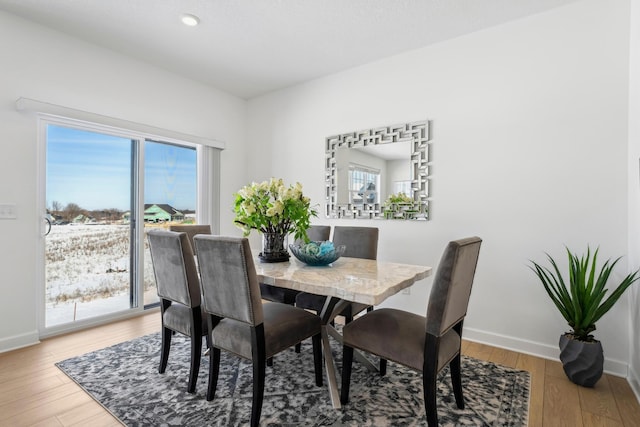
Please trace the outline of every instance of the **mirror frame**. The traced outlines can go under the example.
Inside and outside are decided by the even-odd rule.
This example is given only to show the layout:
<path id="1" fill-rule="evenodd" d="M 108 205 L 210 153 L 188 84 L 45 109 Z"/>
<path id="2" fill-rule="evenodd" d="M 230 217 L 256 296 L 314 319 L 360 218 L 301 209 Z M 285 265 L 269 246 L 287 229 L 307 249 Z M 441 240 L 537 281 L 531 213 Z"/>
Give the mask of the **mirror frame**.
<path id="1" fill-rule="evenodd" d="M 326 204 L 325 214 L 327 218 L 429 220 L 429 195 L 431 128 L 431 123 L 427 120 L 419 121 L 370 129 L 326 137 L 325 162 Z M 411 164 L 411 187 L 413 191 L 413 202 L 385 206 L 385 202 L 370 204 L 366 203 L 358 204 L 337 204 L 338 176 L 336 162 L 336 151 L 341 148 L 362 147 L 383 144 L 389 144 L 410 141 L 412 149 L 409 160 Z"/>

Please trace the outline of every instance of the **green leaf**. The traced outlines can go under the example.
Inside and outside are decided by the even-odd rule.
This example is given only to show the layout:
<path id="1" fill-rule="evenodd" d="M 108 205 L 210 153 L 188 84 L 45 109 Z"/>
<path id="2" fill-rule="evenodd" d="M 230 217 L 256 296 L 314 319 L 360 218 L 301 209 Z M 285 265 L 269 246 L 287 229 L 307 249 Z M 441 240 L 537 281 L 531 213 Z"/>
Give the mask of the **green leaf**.
<path id="1" fill-rule="evenodd" d="M 636 271 L 627 275 L 619 284 L 615 286 L 614 291 L 605 299 L 608 292 L 606 286 L 613 270 L 620 258 L 606 261 L 598 272 L 597 264 L 598 248 L 592 253 L 587 247 L 587 253 L 581 257 L 566 248 L 568 260 L 568 282 L 565 281 L 558 265 L 550 255 L 546 254 L 552 268 L 543 267 L 532 260 L 530 267 L 538 277 L 548 295 L 561 314 L 572 328 L 577 339 L 588 341 L 593 339 L 591 334 L 596 328 L 595 324 L 603 315 L 607 313 L 629 287 L 640 279 L 640 271 Z"/>

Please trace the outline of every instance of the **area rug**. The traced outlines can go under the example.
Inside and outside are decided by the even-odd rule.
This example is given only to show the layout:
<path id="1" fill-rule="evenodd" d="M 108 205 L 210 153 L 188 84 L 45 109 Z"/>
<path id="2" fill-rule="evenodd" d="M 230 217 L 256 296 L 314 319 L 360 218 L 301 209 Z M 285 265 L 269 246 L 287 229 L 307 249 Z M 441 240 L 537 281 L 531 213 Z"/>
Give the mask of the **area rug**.
<path id="1" fill-rule="evenodd" d="M 181 336 L 174 336 L 166 374 L 158 374 L 160 334 L 156 333 L 60 362 L 56 365 L 126 426 L 244 426 L 249 424 L 252 398 L 252 370 L 251 363 L 222 352 L 221 368 L 215 400 L 209 402 L 205 400 L 209 358 L 204 355 L 195 394 L 186 393 L 189 362 L 189 341 Z M 307 339 L 300 354 L 290 349 L 276 356 L 272 367 L 267 367 L 264 404 L 262 409 L 261 426 L 426 426 L 421 374 L 389 361 L 385 377 L 367 370 L 354 360 L 349 404 L 340 409 L 333 409 L 326 386 L 315 387 L 311 343 Z M 444 426 L 527 426 L 530 380 L 529 373 L 466 357 L 462 357 L 462 368 L 465 410 L 456 407 L 447 367 L 439 376 L 437 396 L 439 423 Z M 338 370 L 341 366 L 341 346 L 332 342 Z"/>

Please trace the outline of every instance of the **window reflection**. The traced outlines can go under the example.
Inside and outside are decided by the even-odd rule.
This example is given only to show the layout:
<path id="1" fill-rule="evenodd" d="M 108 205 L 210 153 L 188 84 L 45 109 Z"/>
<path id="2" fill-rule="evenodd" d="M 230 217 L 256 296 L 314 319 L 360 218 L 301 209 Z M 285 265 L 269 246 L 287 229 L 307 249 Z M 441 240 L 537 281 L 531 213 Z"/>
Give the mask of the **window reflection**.
<path id="1" fill-rule="evenodd" d="M 371 129 L 332 136 L 326 138 L 326 217 L 331 218 L 357 218 L 368 219 L 379 218 L 428 220 L 428 206 L 429 196 L 428 187 L 430 171 L 429 165 L 430 121 L 421 121 Z M 392 203 L 398 194 L 403 194 L 403 205 L 401 209 Z"/>

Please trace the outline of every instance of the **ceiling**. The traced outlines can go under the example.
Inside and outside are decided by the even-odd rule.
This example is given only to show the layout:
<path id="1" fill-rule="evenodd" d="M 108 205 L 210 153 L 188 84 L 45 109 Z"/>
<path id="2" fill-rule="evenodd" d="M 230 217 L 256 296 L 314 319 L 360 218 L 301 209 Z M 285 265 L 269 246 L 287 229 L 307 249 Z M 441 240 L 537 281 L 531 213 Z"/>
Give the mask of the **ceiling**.
<path id="1" fill-rule="evenodd" d="M 244 98 L 249 98 L 370 62 L 567 4 L 577 0 L 0 0 L 0 9 L 39 23 L 81 39 L 139 59 L 191 79 L 199 81 Z M 185 12 L 200 17 L 200 25 L 190 28 L 181 23 L 180 17 Z"/>

